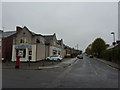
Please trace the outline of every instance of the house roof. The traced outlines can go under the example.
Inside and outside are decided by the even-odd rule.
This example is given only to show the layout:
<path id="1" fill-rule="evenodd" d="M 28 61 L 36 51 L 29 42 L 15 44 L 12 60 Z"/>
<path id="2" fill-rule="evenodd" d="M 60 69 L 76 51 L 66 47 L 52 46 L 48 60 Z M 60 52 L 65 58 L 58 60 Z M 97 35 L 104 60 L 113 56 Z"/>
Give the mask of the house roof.
<path id="1" fill-rule="evenodd" d="M 44 35 L 45 41 L 46 44 L 50 44 L 50 41 L 53 40 L 54 34 L 52 35 Z"/>
<path id="2" fill-rule="evenodd" d="M 22 28 L 26 28 L 33 36 L 42 36 L 43 38 L 43 35 L 39 34 L 37 34 L 31 31 L 25 26 Z"/>
<path id="3" fill-rule="evenodd" d="M 111 49 L 117 46 L 119 44 L 114 45 L 116 46 L 112 45 L 107 48 L 107 49 Z"/>
<path id="4" fill-rule="evenodd" d="M 2 33 L 2 37 L 5 38 L 10 36 L 16 33 L 16 31 L 7 31 Z"/>
<path id="5" fill-rule="evenodd" d="M 65 49 L 70 49 L 72 48 L 64 44 L 63 45 Z"/>
<path id="6" fill-rule="evenodd" d="M 57 44 L 61 45 L 62 41 L 62 38 L 61 40 L 57 40 Z"/>
<path id="7" fill-rule="evenodd" d="M 2 38 L 2 32 L 4 31 L 0 30 L 0 38 Z"/>
<path id="8" fill-rule="evenodd" d="M 120 42 L 114 47 L 116 48 L 120 48 Z"/>

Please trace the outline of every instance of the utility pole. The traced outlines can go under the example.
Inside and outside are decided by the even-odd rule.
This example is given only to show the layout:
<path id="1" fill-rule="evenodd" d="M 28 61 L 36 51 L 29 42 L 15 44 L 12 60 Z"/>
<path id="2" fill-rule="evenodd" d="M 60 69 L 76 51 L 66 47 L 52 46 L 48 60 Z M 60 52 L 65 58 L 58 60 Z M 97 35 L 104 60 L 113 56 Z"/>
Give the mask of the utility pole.
<path id="1" fill-rule="evenodd" d="M 113 32 L 110 33 L 113 35 L 113 46 L 115 47 L 116 42 L 115 41 L 115 33 Z"/>
<path id="2" fill-rule="evenodd" d="M 77 51 L 78 49 L 78 43 L 77 45 Z"/>
<path id="3" fill-rule="evenodd" d="M 5 27 L 2 27 L 4 33 L 4 31 Z"/>

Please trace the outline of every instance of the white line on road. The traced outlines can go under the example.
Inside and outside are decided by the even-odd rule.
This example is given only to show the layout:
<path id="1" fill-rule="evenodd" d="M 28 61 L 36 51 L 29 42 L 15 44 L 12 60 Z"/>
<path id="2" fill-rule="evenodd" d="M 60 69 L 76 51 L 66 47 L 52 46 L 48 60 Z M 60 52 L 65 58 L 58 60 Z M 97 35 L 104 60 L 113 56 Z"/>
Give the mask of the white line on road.
<path id="1" fill-rule="evenodd" d="M 52 83 L 47 86 L 47 88 L 55 88 L 60 85 L 60 82 L 62 78 L 64 78 L 65 75 L 71 71 L 72 67 L 75 63 L 77 63 L 78 60 L 76 58 L 76 61 L 69 66 L 68 67 L 65 71 L 58 76 Z"/>
<path id="2" fill-rule="evenodd" d="M 93 67 L 91 63 L 89 62 L 91 61 L 88 62 L 93 69 L 96 75 L 98 75 L 98 73 L 96 71 Z"/>

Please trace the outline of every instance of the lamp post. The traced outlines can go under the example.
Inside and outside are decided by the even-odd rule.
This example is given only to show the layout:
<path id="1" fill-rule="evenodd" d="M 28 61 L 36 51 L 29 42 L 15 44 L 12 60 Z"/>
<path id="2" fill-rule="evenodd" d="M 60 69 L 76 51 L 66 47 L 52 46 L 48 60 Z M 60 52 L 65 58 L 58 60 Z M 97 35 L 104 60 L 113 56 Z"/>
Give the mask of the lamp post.
<path id="1" fill-rule="evenodd" d="M 113 32 L 110 33 L 113 35 L 113 45 L 114 47 L 112 48 L 113 54 L 113 58 L 111 58 L 113 63 L 114 55 L 114 49 L 116 43 L 115 42 L 115 33 Z"/>
<path id="2" fill-rule="evenodd" d="M 115 33 L 113 32 L 110 33 L 113 35 L 113 44 L 115 48 Z"/>

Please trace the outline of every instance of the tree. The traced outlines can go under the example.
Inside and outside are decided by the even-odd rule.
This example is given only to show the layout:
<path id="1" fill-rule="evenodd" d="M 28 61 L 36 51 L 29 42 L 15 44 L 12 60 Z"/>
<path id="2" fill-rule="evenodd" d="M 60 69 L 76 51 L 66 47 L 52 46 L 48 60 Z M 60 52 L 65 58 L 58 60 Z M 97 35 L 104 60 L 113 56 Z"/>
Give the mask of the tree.
<path id="1" fill-rule="evenodd" d="M 91 49 L 92 47 L 92 51 L 95 56 L 100 57 L 101 52 L 106 49 L 106 45 L 104 40 L 100 38 L 97 38 L 97 40 L 96 38 L 92 44 Z"/>
<path id="2" fill-rule="evenodd" d="M 92 54 L 92 52 L 91 48 L 92 44 L 89 44 L 85 51 L 87 54 Z"/>

